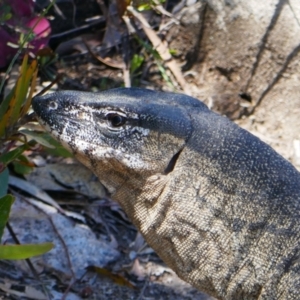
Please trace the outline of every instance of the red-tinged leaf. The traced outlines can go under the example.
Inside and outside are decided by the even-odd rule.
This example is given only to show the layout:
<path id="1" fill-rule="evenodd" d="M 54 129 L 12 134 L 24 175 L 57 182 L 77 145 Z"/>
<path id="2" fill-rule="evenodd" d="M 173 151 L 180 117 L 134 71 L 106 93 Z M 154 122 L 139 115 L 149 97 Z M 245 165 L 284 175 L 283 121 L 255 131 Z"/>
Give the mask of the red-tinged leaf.
<path id="1" fill-rule="evenodd" d="M 6 127 L 7 125 L 7 120 L 8 118 L 7 111 L 14 95 L 15 93 L 15 89 L 16 88 L 12 89 L 8 96 L 6 96 L 6 97 L 0 105 L 0 137 L 4 136 Z"/>
<path id="2" fill-rule="evenodd" d="M 9 106 L 9 104 L 14 94 L 15 90 L 15 89 L 16 88 L 12 89 L 2 102 L 0 104 L 0 120 L 2 119 L 6 112 Z"/>
<path id="3" fill-rule="evenodd" d="M 26 95 L 29 87 L 30 81 L 31 81 L 34 74 L 37 69 L 37 61 L 36 59 L 32 61 L 26 72 L 23 84 L 24 84 L 24 89 L 25 89 L 23 93 L 24 93 L 24 98 Z"/>
<path id="4" fill-rule="evenodd" d="M 22 108 L 20 115 L 20 117 L 23 117 L 28 111 L 31 104 L 32 97 L 35 89 L 36 83 L 37 74 L 38 74 L 37 62 L 35 59 L 34 63 L 35 63 L 34 69 L 35 68 L 32 76 L 31 81 L 30 91 L 28 96 Z"/>
<path id="5" fill-rule="evenodd" d="M 89 266 L 85 269 L 88 271 L 97 273 L 99 275 L 104 276 L 111 279 L 113 282 L 121 286 L 125 286 L 135 289 L 136 287 L 125 278 L 122 276 L 118 274 L 113 273 L 106 269 L 100 267 L 94 266 Z"/>
<path id="6" fill-rule="evenodd" d="M 40 244 L 34 244 L 12 245 L 0 245 L 0 259 L 13 260 L 26 259 L 35 256 L 41 255 L 49 251 L 54 247 L 53 243 L 44 243 Z"/>
<path id="7" fill-rule="evenodd" d="M 3 118 L 3 122 L 6 126 L 4 127 L 8 128 L 11 127 L 12 123 L 11 118 L 12 120 L 12 115 L 16 108 L 16 104 L 19 98 L 18 96 L 20 93 L 20 91 L 22 83 L 22 77 L 20 76 L 17 81 L 15 88 L 14 87 L 14 92 L 10 101 L 9 104 L 8 108 Z"/>
<path id="8" fill-rule="evenodd" d="M 32 80 L 33 76 L 34 73 L 37 68 L 37 61 L 33 60 L 30 66 L 29 66 L 22 64 L 21 74 L 20 76 L 20 80 L 18 80 L 16 92 L 16 100 L 12 111 L 9 117 L 9 123 L 8 121 L 9 126 L 13 126 L 21 116 L 21 108 L 26 101 L 26 97 L 28 92 L 30 81 Z M 27 103 L 27 105 L 29 109 L 30 101 L 31 99 L 29 97 L 29 106 Z M 28 59 L 27 57 L 26 62 Z M 24 59 L 25 61 L 25 56 Z"/>
<path id="9" fill-rule="evenodd" d="M 11 207 L 14 201 L 14 197 L 13 196 L 8 194 L 0 198 L 0 242 L 2 237 L 4 229 L 8 220 Z"/>
<path id="10" fill-rule="evenodd" d="M 24 77 L 28 69 L 28 54 L 25 54 L 23 59 L 20 71 L 20 77 L 22 78 L 21 83 L 20 90 L 21 90 L 23 86 L 26 79 L 25 77 Z"/>

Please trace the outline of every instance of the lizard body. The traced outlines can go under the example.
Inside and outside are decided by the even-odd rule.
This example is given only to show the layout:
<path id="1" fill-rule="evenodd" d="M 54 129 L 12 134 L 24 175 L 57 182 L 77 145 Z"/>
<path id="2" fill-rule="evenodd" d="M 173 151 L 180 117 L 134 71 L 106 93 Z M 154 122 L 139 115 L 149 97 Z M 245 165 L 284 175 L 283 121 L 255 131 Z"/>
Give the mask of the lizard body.
<path id="1" fill-rule="evenodd" d="M 131 88 L 126 90 L 122 88 L 98 93 L 60 92 L 33 99 L 33 107 L 41 124 L 66 147 L 72 151 L 78 159 L 95 173 L 114 199 L 119 202 L 132 221 L 142 233 L 148 243 L 169 266 L 183 279 L 203 291 L 220 299 L 299 299 L 300 281 L 300 174 L 293 166 L 262 141 L 224 117 L 209 110 L 202 102 L 184 95 Z"/>

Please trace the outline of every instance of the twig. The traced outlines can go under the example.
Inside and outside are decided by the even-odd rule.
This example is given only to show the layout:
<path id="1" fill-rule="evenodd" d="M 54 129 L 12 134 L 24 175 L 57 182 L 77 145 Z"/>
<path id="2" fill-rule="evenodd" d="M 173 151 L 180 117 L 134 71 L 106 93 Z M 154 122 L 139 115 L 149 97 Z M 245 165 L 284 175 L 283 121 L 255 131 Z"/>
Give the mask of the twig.
<path id="1" fill-rule="evenodd" d="M 158 0 L 153 0 L 154 5 L 152 5 L 153 9 L 157 11 L 163 15 L 167 16 L 172 19 L 173 19 L 176 24 L 178 25 L 179 23 L 179 21 L 175 18 L 173 14 L 169 12 L 160 4 Z"/>
<path id="2" fill-rule="evenodd" d="M 101 16 L 95 21 L 91 23 L 83 25 L 79 27 L 74 28 L 63 32 L 51 35 L 50 39 L 60 38 L 66 36 L 66 35 L 70 35 L 76 33 L 78 33 L 78 31 L 85 30 L 90 28 L 94 26 L 100 24 L 98 23 L 103 23 L 105 22 L 105 18 Z"/>
<path id="3" fill-rule="evenodd" d="M 161 39 L 158 37 L 156 33 L 151 27 L 143 15 L 136 11 L 132 6 L 128 6 L 127 9 L 136 19 L 138 19 L 145 33 L 151 42 L 154 48 L 159 54 L 161 58 L 162 58 L 166 65 L 171 71 L 179 84 L 183 90 L 186 94 L 190 94 L 189 90 L 188 89 L 187 84 L 177 63 L 176 62 L 172 57 L 165 43 L 163 43 Z"/>
<path id="4" fill-rule="evenodd" d="M 108 12 L 108 10 L 103 0 L 96 0 L 100 8 L 101 9 L 103 14 L 105 18 L 107 18 Z"/>
<path id="5" fill-rule="evenodd" d="M 20 198 L 24 201 L 35 207 L 36 209 L 48 217 L 49 221 L 51 224 L 55 233 L 57 234 L 58 238 L 62 244 L 63 248 L 64 248 L 68 263 L 69 268 L 71 272 L 73 278 L 76 278 L 75 272 L 74 272 L 70 257 L 69 253 L 68 248 L 63 238 L 58 231 L 52 219 L 40 206 L 35 203 L 36 201 L 38 204 L 38 201 L 33 199 L 28 199 L 24 197 L 19 193 L 14 190 L 10 189 L 12 193 Z M 59 213 L 59 211 L 55 206 L 55 208 Z"/>
<path id="6" fill-rule="evenodd" d="M 149 281 L 149 278 L 147 277 L 140 293 L 137 299 L 138 300 L 142 300 L 144 298 L 144 294 L 145 290 L 148 285 Z"/>
<path id="7" fill-rule="evenodd" d="M 47 91 L 53 86 L 57 83 L 62 79 L 62 74 L 58 74 L 56 78 L 47 86 L 44 88 L 39 92 L 34 96 L 36 97 L 42 95 Z"/>
<path id="8" fill-rule="evenodd" d="M 49 300 L 51 299 L 48 291 L 45 287 L 43 282 L 40 278 L 30 259 L 29 258 L 25 259 L 25 260 L 29 268 L 34 276 L 40 283 L 44 293 L 47 297 Z M 15 243 L 19 245 L 21 244 L 19 240 L 15 234 L 12 227 L 11 226 L 9 222 L 7 222 L 6 225 L 7 228 Z"/>

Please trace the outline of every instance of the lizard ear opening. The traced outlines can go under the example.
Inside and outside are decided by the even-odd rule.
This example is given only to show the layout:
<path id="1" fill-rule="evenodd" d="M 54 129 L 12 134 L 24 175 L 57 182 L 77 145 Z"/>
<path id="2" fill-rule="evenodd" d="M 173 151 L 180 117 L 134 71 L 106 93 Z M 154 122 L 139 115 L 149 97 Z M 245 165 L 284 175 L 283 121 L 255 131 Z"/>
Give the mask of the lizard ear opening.
<path id="1" fill-rule="evenodd" d="M 174 168 L 178 159 L 180 154 L 181 154 L 182 150 L 182 149 L 174 155 L 169 162 L 169 163 L 165 170 L 164 169 L 164 174 L 166 175 L 173 171 Z"/>

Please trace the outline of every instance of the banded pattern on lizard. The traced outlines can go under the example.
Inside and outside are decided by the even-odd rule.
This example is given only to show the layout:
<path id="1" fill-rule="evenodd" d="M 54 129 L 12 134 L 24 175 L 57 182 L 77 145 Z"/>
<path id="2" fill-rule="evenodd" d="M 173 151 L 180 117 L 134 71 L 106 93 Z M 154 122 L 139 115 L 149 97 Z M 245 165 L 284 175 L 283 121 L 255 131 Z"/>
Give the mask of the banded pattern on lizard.
<path id="1" fill-rule="evenodd" d="M 185 95 L 159 92 L 134 88 L 121 88 L 97 93 L 89 93 L 73 91 L 59 92 L 33 99 L 33 107 L 41 124 L 82 162 L 95 173 L 114 199 L 119 202 L 132 221 L 142 233 L 148 243 L 169 266 L 183 279 L 203 291 L 220 299 L 299 299 L 300 281 L 300 174 L 293 166 L 262 141 L 222 116 L 211 111 L 201 102 Z"/>

